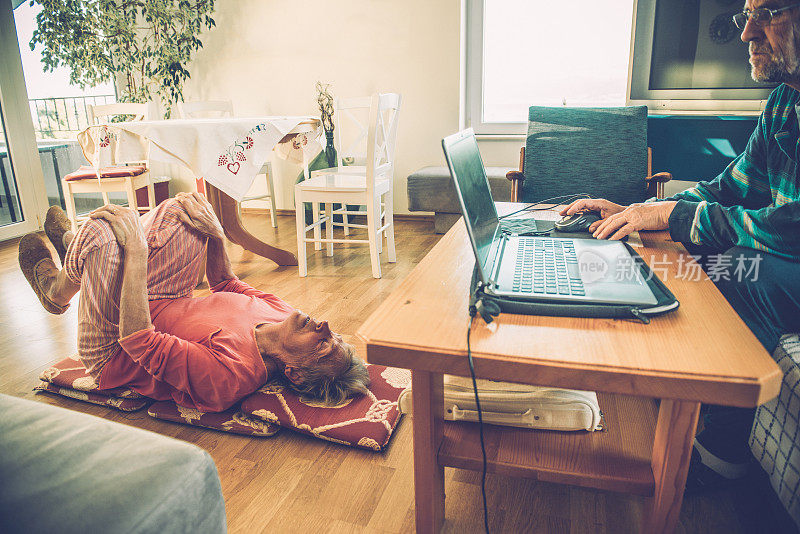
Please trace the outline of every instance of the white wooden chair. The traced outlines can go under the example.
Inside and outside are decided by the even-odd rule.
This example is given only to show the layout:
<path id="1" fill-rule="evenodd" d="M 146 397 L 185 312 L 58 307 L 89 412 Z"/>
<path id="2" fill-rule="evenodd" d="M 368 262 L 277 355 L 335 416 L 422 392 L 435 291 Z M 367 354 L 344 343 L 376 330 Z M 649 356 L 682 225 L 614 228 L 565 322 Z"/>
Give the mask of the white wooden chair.
<path id="1" fill-rule="evenodd" d="M 365 174 L 365 168 L 369 119 L 369 97 L 364 98 L 336 99 L 334 118 L 336 126 L 334 133 L 334 141 L 337 148 L 337 167 L 316 170 L 311 172 L 311 178 L 337 172 L 341 173 L 346 166 L 347 174 L 354 173 Z M 333 226 L 343 226 L 345 235 L 349 235 L 350 226 L 358 226 L 349 224 L 349 215 L 366 214 L 361 211 L 348 211 L 346 206 L 342 206 L 333 212 L 340 216 L 342 222 L 333 222 Z"/>
<path id="2" fill-rule="evenodd" d="M 178 102 L 178 112 L 180 118 L 212 118 L 229 117 L 233 116 L 233 107 L 231 101 L 225 100 L 218 101 L 200 101 Z M 263 165 L 258 174 L 264 174 L 267 184 L 267 193 L 265 194 L 243 197 L 242 202 L 263 199 L 268 199 L 270 212 L 271 223 L 273 227 L 277 227 L 276 205 L 274 187 L 274 181 L 271 162 L 267 161 Z"/>
<path id="3" fill-rule="evenodd" d="M 77 230 L 78 224 L 87 220 L 89 216 L 79 216 L 76 211 L 74 195 L 84 193 L 100 193 L 105 204 L 109 203 L 108 192 L 125 192 L 129 207 L 145 213 L 156 206 L 154 185 L 150 175 L 148 161 L 130 162 L 121 162 L 111 161 L 112 166 L 85 166 L 63 177 L 62 181 L 67 215 L 71 222 L 73 232 Z M 129 120 L 144 120 L 147 116 L 147 104 L 127 103 L 117 103 L 100 105 L 88 105 L 88 116 L 91 124 L 105 124 L 113 117 L 123 115 L 133 118 Z M 135 190 L 143 187 L 147 188 L 148 205 L 138 206 Z"/>
<path id="4" fill-rule="evenodd" d="M 387 261 L 396 262 L 393 217 L 393 177 L 397 124 L 401 98 L 398 94 L 389 93 L 360 98 L 338 100 L 337 138 L 343 154 L 337 167 L 314 172 L 303 181 L 295 185 L 295 196 L 299 275 L 307 277 L 306 243 L 313 242 L 317 251 L 325 242 L 327 255 L 333 256 L 333 243 L 369 243 L 372 273 L 375 278 L 381 278 L 379 254 L 382 250 L 382 241 L 385 235 L 387 248 Z M 366 214 L 366 225 L 343 221 L 345 237 L 333 238 L 333 214 L 351 215 L 357 213 Z M 350 239 L 348 230 L 353 227 L 367 228 L 368 239 Z M 348 137 L 342 129 L 342 116 L 347 116 L 356 127 L 356 134 Z M 312 203 L 313 221 L 307 225 L 305 221 L 304 202 Z M 367 209 L 362 212 L 347 211 L 347 205 L 364 205 Z M 352 148 L 361 142 L 366 137 L 366 147 L 362 153 Z M 358 119 L 358 113 L 365 114 L 367 109 L 369 114 L 366 124 Z M 349 163 L 351 157 L 353 163 L 364 163 L 364 165 L 343 165 L 343 160 Z M 321 238 L 321 228 L 324 223 L 327 237 Z M 333 203 L 341 204 L 342 208 L 333 211 Z M 306 237 L 309 230 L 313 231 L 313 238 Z M 320 204 L 325 204 L 324 212 L 320 210 Z"/>

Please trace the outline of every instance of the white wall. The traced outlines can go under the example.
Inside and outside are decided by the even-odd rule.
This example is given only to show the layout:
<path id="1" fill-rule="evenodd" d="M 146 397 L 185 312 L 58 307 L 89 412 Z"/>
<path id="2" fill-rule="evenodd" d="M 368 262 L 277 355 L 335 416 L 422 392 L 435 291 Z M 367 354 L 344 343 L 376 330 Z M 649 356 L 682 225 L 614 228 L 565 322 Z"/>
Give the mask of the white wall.
<path id="1" fill-rule="evenodd" d="M 395 182 L 395 210 L 407 214 L 406 176 L 417 169 L 429 165 L 445 165 L 439 140 L 459 129 L 459 93 L 461 25 L 461 0 L 302 0 L 296 3 L 285 0 L 220 0 L 214 15 L 217 26 L 203 36 L 204 48 L 198 52 L 189 67 L 192 75 L 184 88 L 185 99 L 232 99 L 236 115 L 242 116 L 275 115 L 318 115 L 315 87 L 317 81 L 328 82 L 335 97 L 359 96 L 377 92 L 399 91 L 403 97 L 399 128 Z M 479 140 L 485 165 L 517 167 L 524 138 L 514 140 Z M 293 209 L 292 186 L 301 169 L 284 161 L 273 160 L 279 209 Z M 172 165 L 172 191 L 194 189 L 194 180 L 190 173 Z M 251 193 L 266 191 L 264 180 L 257 178 Z M 685 184 L 667 184 L 678 192 Z"/>
<path id="2" fill-rule="evenodd" d="M 460 0 L 302 0 L 296 3 L 285 0 L 218 0 L 214 17 L 218 26 L 203 36 L 204 47 L 190 64 L 191 77 L 184 89 L 185 99 L 232 99 L 236 114 L 241 116 L 274 115 L 317 115 L 315 84 L 318 80 L 331 85 L 334 97 L 361 96 L 376 92 L 399 92 L 403 98 L 399 125 L 395 179 L 395 207 L 398 212 L 407 212 L 406 176 L 418 168 L 427 165 L 444 165 L 440 139 L 458 129 L 459 82 Z M 278 208 L 292 208 L 291 186 L 300 171 L 299 167 L 275 161 Z M 172 185 L 174 189 L 189 189 L 193 186 L 185 174 Z M 263 189 L 262 180 L 256 180 L 256 188 Z"/>

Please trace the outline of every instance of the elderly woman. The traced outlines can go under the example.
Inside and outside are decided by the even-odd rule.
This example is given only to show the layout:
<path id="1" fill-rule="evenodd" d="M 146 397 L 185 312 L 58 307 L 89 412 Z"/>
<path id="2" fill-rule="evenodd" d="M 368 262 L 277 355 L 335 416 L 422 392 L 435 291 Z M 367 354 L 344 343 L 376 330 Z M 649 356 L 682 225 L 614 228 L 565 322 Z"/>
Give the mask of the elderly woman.
<path id="1" fill-rule="evenodd" d="M 79 289 L 78 356 L 102 390 L 124 385 L 145 396 L 207 411 L 223 411 L 277 375 L 284 375 L 296 390 L 334 404 L 366 388 L 369 378 L 363 362 L 356 357 L 352 346 L 330 330 L 326 321 L 317 322 L 274 295 L 253 288 L 236 278 L 223 244 L 224 232 L 209 203 L 201 195 L 181 193 L 140 218 L 133 210 L 110 204 L 91 213 L 91 219 L 73 235 L 66 217 L 59 207 L 50 207 L 44 227 L 64 266 L 59 271 L 42 237 L 36 234 L 25 235 L 19 243 L 19 265 L 44 307 L 51 313 L 63 313 Z M 191 298 L 206 250 L 206 274 L 213 293 L 208 297 Z"/>

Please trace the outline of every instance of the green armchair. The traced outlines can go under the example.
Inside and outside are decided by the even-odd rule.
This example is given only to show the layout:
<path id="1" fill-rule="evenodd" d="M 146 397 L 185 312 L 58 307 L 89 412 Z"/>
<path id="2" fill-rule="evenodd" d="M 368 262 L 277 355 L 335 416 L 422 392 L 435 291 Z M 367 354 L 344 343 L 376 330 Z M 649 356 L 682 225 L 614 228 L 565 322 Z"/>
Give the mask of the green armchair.
<path id="1" fill-rule="evenodd" d="M 512 200 L 520 202 L 538 202 L 549 198 L 583 192 L 621 204 L 641 202 L 651 197 L 664 198 L 664 184 L 672 178 L 669 172 L 652 173 L 652 152 L 647 146 L 647 108 L 643 106 L 598 108 L 541 107 L 532 106 L 529 110 L 529 123 L 526 144 L 521 150 L 519 171 L 510 171 L 506 176 L 512 183 Z"/>

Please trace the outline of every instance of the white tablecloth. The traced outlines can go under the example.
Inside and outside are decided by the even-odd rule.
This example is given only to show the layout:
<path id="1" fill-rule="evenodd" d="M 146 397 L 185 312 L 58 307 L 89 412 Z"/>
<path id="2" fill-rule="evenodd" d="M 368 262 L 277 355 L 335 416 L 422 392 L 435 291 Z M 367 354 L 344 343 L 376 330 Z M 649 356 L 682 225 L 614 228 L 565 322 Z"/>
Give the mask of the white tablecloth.
<path id="1" fill-rule="evenodd" d="M 255 177 L 274 150 L 281 158 L 300 163 L 311 160 L 322 148 L 316 140 L 321 132 L 320 120 L 311 117 L 263 117 L 259 118 L 225 118 L 124 122 L 89 127 L 77 136 L 85 155 L 91 165 L 104 166 L 124 162 L 147 160 L 181 164 L 239 202 L 245 196 Z M 289 132 L 298 134 L 287 142 L 278 144 Z"/>

